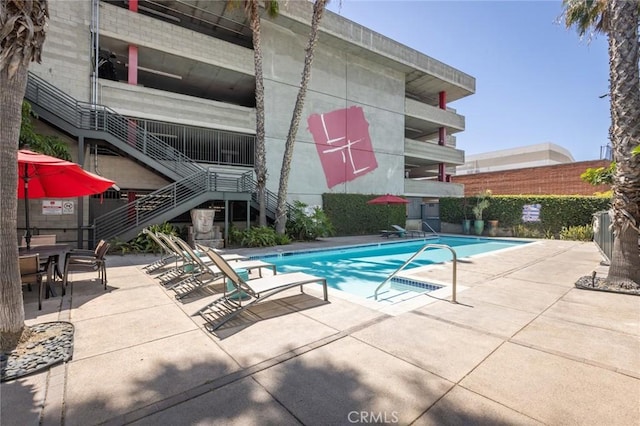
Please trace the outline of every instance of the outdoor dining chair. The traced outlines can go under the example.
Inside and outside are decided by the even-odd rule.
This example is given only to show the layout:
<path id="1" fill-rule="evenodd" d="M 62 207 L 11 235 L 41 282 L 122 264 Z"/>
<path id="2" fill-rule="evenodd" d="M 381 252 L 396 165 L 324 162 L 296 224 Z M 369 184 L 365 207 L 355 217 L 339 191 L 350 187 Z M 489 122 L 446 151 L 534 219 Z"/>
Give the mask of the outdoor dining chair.
<path id="1" fill-rule="evenodd" d="M 67 253 L 65 258 L 62 288 L 62 294 L 64 295 L 66 291 L 66 286 L 71 272 L 94 271 L 98 271 L 98 276 L 105 290 L 107 289 L 107 280 L 106 261 L 105 257 L 110 247 L 110 243 L 106 242 L 105 240 L 101 240 L 97 245 L 94 251 L 89 250 L 75 249 Z"/>
<path id="2" fill-rule="evenodd" d="M 42 296 L 44 284 L 43 277 L 48 273 L 46 269 L 41 268 L 38 254 L 22 256 L 19 257 L 19 267 L 21 280 L 22 284 L 26 284 L 29 291 L 32 291 L 31 284 L 37 285 L 38 289 L 38 309 L 42 310 Z"/>

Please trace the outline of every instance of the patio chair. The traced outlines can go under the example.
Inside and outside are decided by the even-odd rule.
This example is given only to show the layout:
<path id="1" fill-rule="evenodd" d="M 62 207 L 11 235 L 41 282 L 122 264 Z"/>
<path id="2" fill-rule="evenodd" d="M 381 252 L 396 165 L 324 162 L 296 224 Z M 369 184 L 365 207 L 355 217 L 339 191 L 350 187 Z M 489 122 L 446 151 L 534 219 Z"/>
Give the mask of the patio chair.
<path id="1" fill-rule="evenodd" d="M 166 245 L 154 232 L 147 228 L 144 228 L 142 232 L 150 238 L 154 242 L 160 247 L 161 253 L 161 258 L 147 265 L 142 268 L 146 273 L 150 273 L 156 271 L 164 266 L 172 260 L 177 258 L 177 254 L 172 251 L 171 248 Z"/>
<path id="2" fill-rule="evenodd" d="M 36 284 L 38 288 L 38 309 L 42 310 L 42 297 L 44 286 L 43 277 L 48 273 L 46 269 L 41 268 L 38 254 L 22 256 L 19 257 L 19 270 L 22 284 L 26 284 L 29 291 L 32 291 L 31 284 Z"/>
<path id="3" fill-rule="evenodd" d="M 178 237 L 170 237 L 183 251 L 189 259 L 193 260 L 193 267 L 191 271 L 186 273 L 187 277 L 177 282 L 172 284 L 168 287 L 176 292 L 176 298 L 181 299 L 198 289 L 213 282 L 218 279 L 224 276 L 222 272 L 214 263 L 208 253 L 204 252 L 204 258 L 199 255 L 200 252 L 192 249 L 185 241 Z M 242 269 L 248 271 L 257 270 L 261 278 L 262 276 L 262 269 L 265 268 L 271 269 L 274 275 L 276 272 L 276 265 L 258 260 L 234 260 L 232 263 L 234 269 Z"/>
<path id="4" fill-rule="evenodd" d="M 97 245 L 94 251 L 89 250 L 75 249 L 68 252 L 65 257 L 64 269 L 62 285 L 62 295 L 66 294 L 66 288 L 70 273 L 74 272 L 91 271 L 97 271 L 102 284 L 105 290 L 107 289 L 107 280 L 106 261 L 105 257 L 111 244 L 102 239 Z"/>
<path id="5" fill-rule="evenodd" d="M 327 284 L 325 278 L 316 276 L 301 272 L 285 273 L 271 276 L 245 280 L 239 275 L 229 263 L 213 250 L 207 250 L 207 253 L 216 265 L 228 279 L 232 286 L 232 290 L 227 293 L 226 288 L 222 297 L 196 312 L 209 321 L 212 330 L 216 330 L 231 319 L 235 317 L 258 301 L 266 299 L 271 296 L 299 285 L 302 293 L 304 284 L 317 283 L 322 284 L 324 300 L 328 302 Z M 213 322 L 206 318 L 205 311 L 214 310 L 220 314 L 218 320 Z M 246 295 L 250 300 L 245 304 L 241 303 Z"/>
<path id="6" fill-rule="evenodd" d="M 387 237 L 387 238 L 391 236 L 395 235 L 399 237 L 404 237 L 406 236 L 408 231 L 405 229 L 397 225 L 393 225 L 391 226 L 395 229 L 393 231 L 389 230 L 385 230 L 381 231 L 381 235 Z"/>
<path id="7" fill-rule="evenodd" d="M 185 278 L 185 275 L 189 274 L 197 267 L 198 259 L 206 263 L 211 263 L 211 260 L 203 252 L 195 250 L 189 250 L 194 253 L 188 253 L 177 243 L 177 239 L 183 240 L 178 237 L 160 233 L 155 234 L 168 246 L 181 262 L 181 263 L 176 262 L 176 266 L 162 273 L 157 277 L 163 285 L 167 285 L 178 279 Z M 247 257 L 235 254 L 223 255 L 228 260 L 241 260 Z M 189 245 L 184 242 L 185 245 Z"/>

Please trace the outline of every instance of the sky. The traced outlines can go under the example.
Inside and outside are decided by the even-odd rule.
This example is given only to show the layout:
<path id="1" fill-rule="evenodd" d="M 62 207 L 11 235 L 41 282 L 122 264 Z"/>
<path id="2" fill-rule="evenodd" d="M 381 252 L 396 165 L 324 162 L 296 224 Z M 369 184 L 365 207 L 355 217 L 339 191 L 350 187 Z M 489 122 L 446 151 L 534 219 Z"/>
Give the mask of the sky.
<path id="1" fill-rule="evenodd" d="M 466 130 L 457 134 L 457 146 L 469 155 L 547 142 L 555 143 L 570 151 L 576 161 L 599 159 L 601 146 L 607 145 L 610 120 L 608 97 L 599 98 L 608 92 L 608 64 L 607 41 L 605 34 L 581 38 L 574 29 L 566 29 L 559 19 L 562 12 L 562 1 L 527 1 L 505 0 L 501 1 L 369 0 L 332 0 L 328 7 L 332 11 L 472 76 L 476 79 L 476 94 L 448 104 L 466 118 Z"/>

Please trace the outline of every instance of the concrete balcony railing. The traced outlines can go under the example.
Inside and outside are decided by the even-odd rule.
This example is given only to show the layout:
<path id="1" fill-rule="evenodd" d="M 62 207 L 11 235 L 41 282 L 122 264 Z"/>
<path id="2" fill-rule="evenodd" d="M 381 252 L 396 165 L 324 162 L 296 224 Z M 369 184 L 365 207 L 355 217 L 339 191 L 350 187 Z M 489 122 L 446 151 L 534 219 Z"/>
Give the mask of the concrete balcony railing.
<path id="1" fill-rule="evenodd" d="M 137 13 L 132 13 L 126 9 L 100 1 L 100 36 L 126 43 L 128 45 L 135 45 L 141 48 L 151 49 L 204 64 L 215 66 L 249 75 L 254 75 L 254 67 L 253 50 L 243 47 L 175 25 L 169 30 L 165 29 L 169 24 L 158 24 L 157 19 Z"/>
<path id="2" fill-rule="evenodd" d="M 439 163 L 444 163 L 448 165 L 461 165 L 465 163 L 464 155 L 464 151 L 452 147 L 439 145 L 435 143 L 418 141 L 410 139 L 405 139 L 404 150 L 405 156 L 427 160 Z"/>
<path id="3" fill-rule="evenodd" d="M 216 123 L 216 129 L 247 133 L 255 133 L 255 113 L 253 108 L 246 107 L 159 90 L 140 86 L 100 79 L 100 103 L 110 107 L 122 115 L 152 117 L 154 119 L 204 127 L 211 127 L 212 123 Z"/>
<path id="4" fill-rule="evenodd" d="M 436 198 L 445 197 L 464 197 L 464 185 L 433 180 L 404 179 L 404 196 L 415 197 L 432 197 Z"/>
<path id="5" fill-rule="evenodd" d="M 461 131 L 465 128 L 465 117 L 449 110 L 444 110 L 409 98 L 405 98 L 405 115 L 414 118 L 434 123 L 440 126 L 447 127 Z"/>

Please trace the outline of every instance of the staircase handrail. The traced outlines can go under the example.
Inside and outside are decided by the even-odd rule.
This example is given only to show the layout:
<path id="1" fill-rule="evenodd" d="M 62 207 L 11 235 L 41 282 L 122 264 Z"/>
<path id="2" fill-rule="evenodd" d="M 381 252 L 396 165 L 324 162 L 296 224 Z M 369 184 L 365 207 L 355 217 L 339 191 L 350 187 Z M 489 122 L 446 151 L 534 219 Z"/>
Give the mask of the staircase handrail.
<path id="1" fill-rule="evenodd" d="M 187 177 L 204 169 L 192 159 L 152 134 L 136 125 L 135 121 L 123 116 L 106 106 L 79 101 L 30 71 L 26 90 L 25 97 L 40 106 L 49 110 L 63 120 L 79 129 L 100 131 L 105 132 L 136 149 L 136 150 L 162 164 L 180 176 Z"/>
<path id="2" fill-rule="evenodd" d="M 96 239 L 109 238 L 137 227 L 141 222 L 150 220 L 172 208 L 172 204 L 162 203 L 158 207 L 158 200 L 171 198 L 173 204 L 179 200 L 186 201 L 199 195 L 208 190 L 216 191 L 221 189 L 201 189 L 198 182 L 205 176 L 214 188 L 218 183 L 227 185 L 227 191 L 252 192 L 252 201 L 258 202 L 257 183 L 252 177 L 254 172 L 246 172 L 238 177 L 221 174 L 207 170 L 192 159 L 147 131 L 137 126 L 134 120 L 123 116 L 106 106 L 79 101 L 30 71 L 25 96 L 30 101 L 49 111 L 59 118 L 79 129 L 105 132 L 134 148 L 142 154 L 162 164 L 183 178 L 128 204 L 94 219 L 93 227 Z M 277 204 L 277 195 L 265 188 L 265 197 L 266 209 L 275 215 Z M 287 211 L 293 207 L 287 202 Z M 135 212 L 132 220 L 130 212 Z"/>
<path id="3" fill-rule="evenodd" d="M 98 217 L 94 220 L 95 240 L 110 239 L 120 234 L 141 226 L 181 204 L 207 192 L 249 192 L 251 187 L 247 185 L 247 178 L 246 173 L 239 177 L 228 175 L 224 175 L 211 171 L 202 171 L 143 196 L 127 204 Z"/>
<path id="4" fill-rule="evenodd" d="M 265 209 L 273 213 L 275 218 L 275 213 L 277 209 L 277 202 L 278 198 L 277 194 L 265 188 Z M 257 182 L 252 177 L 252 173 L 248 178 L 252 187 L 252 202 L 257 203 L 260 201 L 258 200 L 259 196 L 257 190 Z M 293 209 L 293 205 L 287 202 L 286 207 L 287 212 L 289 212 Z"/>

